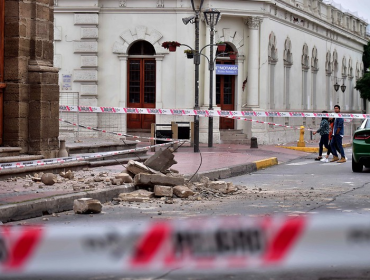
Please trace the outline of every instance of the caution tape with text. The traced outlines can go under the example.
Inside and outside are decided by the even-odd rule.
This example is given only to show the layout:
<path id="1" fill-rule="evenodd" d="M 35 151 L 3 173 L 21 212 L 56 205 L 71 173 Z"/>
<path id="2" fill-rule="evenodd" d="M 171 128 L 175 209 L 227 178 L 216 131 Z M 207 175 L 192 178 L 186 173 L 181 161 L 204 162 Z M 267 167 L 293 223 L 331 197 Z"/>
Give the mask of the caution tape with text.
<path id="1" fill-rule="evenodd" d="M 142 221 L 108 224 L 89 224 L 89 227 L 81 226 L 0 226 L 0 274 L 38 275 L 45 274 L 53 275 L 109 273 L 114 274 L 138 274 L 160 272 L 167 272 L 173 269 L 178 269 L 182 272 L 204 272 L 213 273 L 235 271 L 246 271 L 250 269 L 324 269 L 333 266 L 345 268 L 363 267 L 368 268 L 370 261 L 370 217 L 346 216 L 300 216 L 296 217 L 265 217 L 261 218 L 225 217 L 176 220 L 164 220 L 156 222 Z"/>

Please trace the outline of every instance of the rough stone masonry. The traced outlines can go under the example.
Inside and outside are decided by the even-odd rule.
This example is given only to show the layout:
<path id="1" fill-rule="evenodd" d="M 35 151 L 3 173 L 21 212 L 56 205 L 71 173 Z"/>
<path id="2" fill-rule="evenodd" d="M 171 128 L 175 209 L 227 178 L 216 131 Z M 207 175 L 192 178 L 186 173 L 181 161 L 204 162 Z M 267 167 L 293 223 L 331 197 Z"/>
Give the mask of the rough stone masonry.
<path id="1" fill-rule="evenodd" d="M 5 49 L 4 62 L 5 66 L 4 81 L 6 85 L 4 96 L 4 145 L 22 148 L 22 153 L 35 154 L 41 154 L 47 157 L 56 157 L 58 149 L 59 121 L 59 100 L 58 69 L 53 67 L 53 43 L 54 31 L 53 0 L 37 0 L 33 1 L 19 0 L 5 0 Z"/>

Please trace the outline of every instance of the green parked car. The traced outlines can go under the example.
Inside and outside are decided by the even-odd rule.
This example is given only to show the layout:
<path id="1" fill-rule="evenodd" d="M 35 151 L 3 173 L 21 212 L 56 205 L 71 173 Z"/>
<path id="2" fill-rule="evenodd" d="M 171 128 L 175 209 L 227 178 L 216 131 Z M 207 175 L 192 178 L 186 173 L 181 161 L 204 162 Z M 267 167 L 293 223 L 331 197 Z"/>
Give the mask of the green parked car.
<path id="1" fill-rule="evenodd" d="M 352 172 L 362 172 L 364 166 L 370 169 L 370 119 L 366 119 L 361 125 L 355 132 L 353 136 L 352 155 Z"/>

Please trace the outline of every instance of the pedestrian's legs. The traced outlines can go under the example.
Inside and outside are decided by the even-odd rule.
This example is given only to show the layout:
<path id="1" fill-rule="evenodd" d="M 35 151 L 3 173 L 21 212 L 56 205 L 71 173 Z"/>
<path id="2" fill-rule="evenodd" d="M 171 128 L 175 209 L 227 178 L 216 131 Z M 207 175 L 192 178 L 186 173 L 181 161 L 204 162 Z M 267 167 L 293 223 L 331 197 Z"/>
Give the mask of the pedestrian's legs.
<path id="1" fill-rule="evenodd" d="M 325 136 L 323 134 L 320 139 L 319 146 L 319 158 L 323 157 L 322 156 L 324 141 L 323 137 Z"/>
<path id="2" fill-rule="evenodd" d="M 332 138 L 331 145 L 331 153 L 332 153 L 334 157 L 338 157 L 338 155 L 336 149 L 337 141 L 336 143 L 337 138 L 336 140 L 336 136 L 335 134 Z"/>
<path id="3" fill-rule="evenodd" d="M 321 139 L 323 140 L 323 144 L 325 147 L 325 148 L 329 150 L 329 135 L 327 134 L 323 134 L 325 135 L 322 135 Z"/>
<path id="4" fill-rule="evenodd" d="M 342 137 L 339 135 L 335 135 L 338 148 L 342 158 L 345 158 L 344 150 L 342 144 Z"/>

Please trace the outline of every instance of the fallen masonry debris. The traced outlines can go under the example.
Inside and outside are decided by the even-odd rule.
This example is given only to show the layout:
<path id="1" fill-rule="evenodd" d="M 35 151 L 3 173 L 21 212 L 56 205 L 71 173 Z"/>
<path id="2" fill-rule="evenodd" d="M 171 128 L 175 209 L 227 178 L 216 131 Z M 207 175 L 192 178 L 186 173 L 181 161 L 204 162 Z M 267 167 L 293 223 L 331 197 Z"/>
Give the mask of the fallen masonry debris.
<path id="1" fill-rule="evenodd" d="M 82 199 L 78 199 L 74 200 L 73 209 L 76 214 L 93 214 L 100 213 L 102 210 L 102 205 L 100 201 L 95 199 L 89 198 L 80 198 Z"/>
<path id="2" fill-rule="evenodd" d="M 182 198 L 188 198 L 190 196 L 194 195 L 194 192 L 189 188 L 185 186 L 175 186 L 173 190 L 174 193 L 177 197 Z"/>
<path id="3" fill-rule="evenodd" d="M 154 193 L 156 197 L 172 197 L 173 195 L 173 188 L 169 186 L 154 185 Z"/>
<path id="4" fill-rule="evenodd" d="M 52 185 L 56 183 L 57 181 L 56 175 L 55 175 L 52 173 L 46 173 L 42 175 L 41 180 L 45 185 Z"/>
<path id="5" fill-rule="evenodd" d="M 170 168 L 170 167 L 178 162 L 174 160 L 174 156 L 173 154 L 174 150 L 171 148 L 167 148 L 169 149 L 162 150 L 162 149 L 158 150 L 155 154 L 144 162 L 144 165 L 157 171 L 159 171 L 163 172 Z"/>
<path id="6" fill-rule="evenodd" d="M 186 182 L 185 181 L 184 177 L 179 175 L 174 176 L 169 174 L 168 175 L 158 174 L 146 174 L 140 173 L 135 176 L 134 181 L 135 186 L 152 186 L 156 185 L 171 186 L 182 185 Z"/>
<path id="7" fill-rule="evenodd" d="M 115 199 L 119 201 L 134 202 L 145 202 L 150 200 L 150 198 L 154 197 L 154 193 L 146 190 L 141 189 L 130 193 L 121 193 L 117 199 Z"/>

